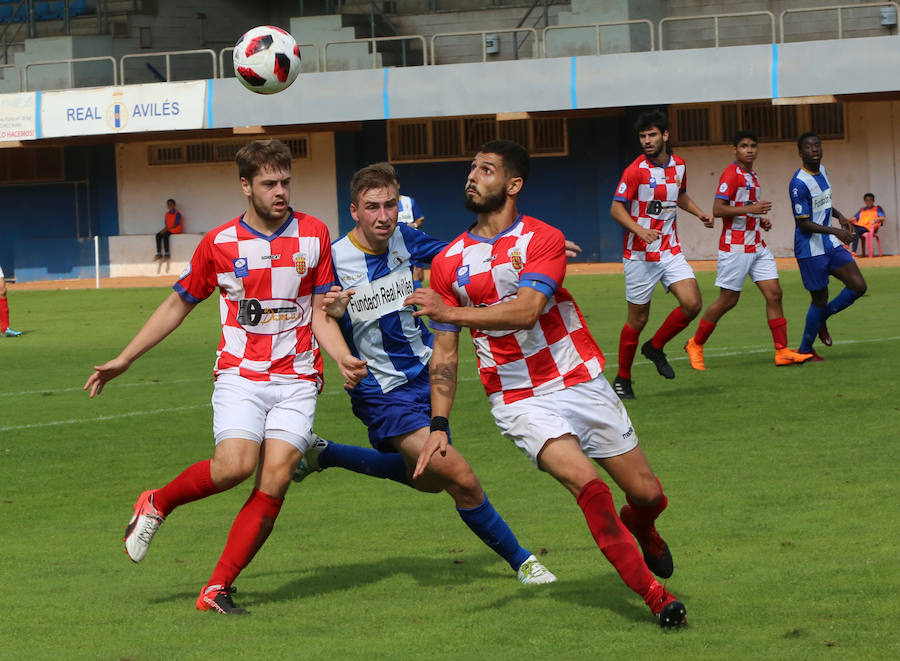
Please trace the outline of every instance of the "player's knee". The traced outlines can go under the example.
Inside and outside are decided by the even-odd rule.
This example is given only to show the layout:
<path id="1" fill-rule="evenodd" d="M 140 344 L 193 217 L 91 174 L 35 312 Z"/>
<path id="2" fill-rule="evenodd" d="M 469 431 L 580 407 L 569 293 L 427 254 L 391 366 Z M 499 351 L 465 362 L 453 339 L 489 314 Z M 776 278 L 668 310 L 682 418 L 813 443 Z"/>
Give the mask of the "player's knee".
<path id="1" fill-rule="evenodd" d="M 652 506 L 659 502 L 663 495 L 659 482 L 652 472 L 647 471 L 640 474 L 640 478 L 634 485 L 627 495 L 632 501 L 641 506 Z"/>
<path id="2" fill-rule="evenodd" d="M 244 481 L 252 475 L 256 467 L 256 458 L 254 457 L 252 461 L 246 458 L 240 457 L 229 457 L 227 458 L 214 458 L 211 464 L 211 475 L 215 484 L 222 489 L 229 489 Z"/>
<path id="3" fill-rule="evenodd" d="M 861 278 L 858 282 L 853 283 L 850 289 L 859 296 L 863 296 L 867 290 L 867 285 L 864 279 Z"/>
<path id="4" fill-rule="evenodd" d="M 685 301 L 681 306 L 683 314 L 690 319 L 695 318 L 700 312 L 702 308 L 702 299 L 698 298 L 694 300 Z"/>

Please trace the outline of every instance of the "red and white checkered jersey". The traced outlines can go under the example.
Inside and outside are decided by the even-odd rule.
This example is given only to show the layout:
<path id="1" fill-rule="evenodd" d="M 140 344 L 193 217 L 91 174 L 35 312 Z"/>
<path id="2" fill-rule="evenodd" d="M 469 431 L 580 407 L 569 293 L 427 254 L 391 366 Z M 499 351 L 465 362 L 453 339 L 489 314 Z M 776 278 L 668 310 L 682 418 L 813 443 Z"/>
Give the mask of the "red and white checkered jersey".
<path id="1" fill-rule="evenodd" d="M 255 381 L 287 381 L 301 379 L 322 382 L 322 357 L 310 327 L 312 294 L 327 292 L 334 282 L 329 234 L 325 225 L 313 216 L 291 211 L 285 223 L 272 236 L 266 236 L 247 225 L 241 216 L 207 233 L 200 242 L 189 264 L 174 287 L 184 300 L 195 303 L 207 298 L 218 285 L 221 294 L 220 305 L 222 335 L 218 348 L 214 374 L 236 374 Z"/>
<path id="2" fill-rule="evenodd" d="M 684 160 L 672 154 L 665 166 L 657 165 L 642 154 L 625 169 L 613 199 L 623 203 L 634 221 L 645 228 L 657 230 L 660 234 L 659 239 L 649 245 L 632 232 L 627 232 L 624 239 L 623 259 L 655 262 L 665 260 L 682 252 L 677 236 L 676 217 L 677 201 L 680 194 L 686 191 L 686 172 Z"/>
<path id="3" fill-rule="evenodd" d="M 721 176 L 715 198 L 723 200 L 735 207 L 750 205 L 760 200 L 760 187 L 757 172 L 744 170 L 739 164 L 733 163 L 727 167 Z M 752 253 L 765 246 L 761 236 L 758 217 L 751 215 L 742 215 L 723 219 L 723 226 L 718 249 L 725 252 Z"/>
<path id="4" fill-rule="evenodd" d="M 595 378 L 602 373 L 604 357 L 593 338 L 575 301 L 561 285 L 567 269 L 563 235 L 559 230 L 535 218 L 520 215 L 514 224 L 492 239 L 465 233 L 449 244 L 432 262 L 430 286 L 451 306 L 489 306 L 515 298 L 520 287 L 533 287 L 549 297 L 536 325 L 531 329 L 515 330 L 471 330 L 481 379 L 490 400 L 507 403 L 551 392 Z M 434 330 L 459 330 L 455 326 L 431 322 Z"/>

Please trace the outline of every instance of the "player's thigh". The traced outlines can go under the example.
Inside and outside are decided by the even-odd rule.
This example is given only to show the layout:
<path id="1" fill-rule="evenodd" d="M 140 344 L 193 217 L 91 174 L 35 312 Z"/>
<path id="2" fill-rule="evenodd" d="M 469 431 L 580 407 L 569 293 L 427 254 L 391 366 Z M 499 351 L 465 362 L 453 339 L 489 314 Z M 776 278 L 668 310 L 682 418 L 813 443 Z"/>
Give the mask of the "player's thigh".
<path id="1" fill-rule="evenodd" d="M 866 289 L 866 285 L 865 280 L 856 262 L 850 254 L 849 260 L 843 253 L 839 253 L 831 261 L 831 274 L 838 279 L 848 288 L 857 292 L 864 293 Z M 844 250 L 843 252 L 849 255 L 849 251 Z"/>
<path id="2" fill-rule="evenodd" d="M 662 270 L 659 262 L 649 262 L 642 260 L 634 260 L 629 259 L 623 260 L 626 288 L 626 299 L 630 304 L 645 305 L 649 304 L 656 286 L 660 282 L 662 275 Z"/>
<path id="3" fill-rule="evenodd" d="M 777 285 L 778 279 L 778 271 L 775 259 L 768 247 L 763 247 L 756 253 L 751 253 L 753 256 L 750 267 L 749 274 L 751 280 L 762 288 L 761 282 L 774 281 Z"/>
<path id="4" fill-rule="evenodd" d="M 313 381 L 298 380 L 287 383 L 272 384 L 266 391 L 268 410 L 266 416 L 264 434 L 264 439 L 278 439 L 293 446 L 302 454 L 306 452 L 311 440 L 315 416 L 318 392 L 317 384 Z"/>
<path id="5" fill-rule="evenodd" d="M 725 252 L 720 250 L 718 254 L 717 273 L 715 285 L 721 289 L 726 289 L 732 291 L 741 292 L 745 281 L 750 271 L 754 253 Z"/>
<path id="6" fill-rule="evenodd" d="M 229 437 L 218 440 L 210 464 L 210 477 L 213 483 L 220 489 L 228 489 L 242 482 L 253 474 L 257 466 L 260 452 L 260 442 L 245 438 L 237 437 Z"/>
<path id="7" fill-rule="evenodd" d="M 558 439 L 569 436 L 576 439 L 580 454 L 588 458 L 597 459 L 623 454 L 637 445 L 637 436 L 622 402 L 615 394 L 602 374 L 595 379 L 543 395 L 535 396 L 507 404 L 497 403 L 492 408 L 492 412 L 502 433 L 514 443 L 539 468 L 550 471 L 546 462 L 554 455 L 543 455 L 551 445 L 559 445 Z M 585 477 L 586 473 L 579 468 L 574 474 L 565 473 L 554 461 L 554 476 L 570 488 L 578 484 L 577 475 Z M 589 460 L 587 464 L 594 472 L 592 479 L 597 475 Z"/>

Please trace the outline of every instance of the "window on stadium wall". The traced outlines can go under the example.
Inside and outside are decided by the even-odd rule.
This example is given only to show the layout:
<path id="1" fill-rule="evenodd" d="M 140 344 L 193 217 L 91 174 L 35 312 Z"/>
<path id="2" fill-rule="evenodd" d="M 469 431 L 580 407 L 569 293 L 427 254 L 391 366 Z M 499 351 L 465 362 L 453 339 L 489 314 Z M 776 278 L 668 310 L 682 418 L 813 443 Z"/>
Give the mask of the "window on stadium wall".
<path id="1" fill-rule="evenodd" d="M 4 149 L 0 150 L 0 184 L 13 184 L 62 181 L 65 179 L 64 154 L 62 147 L 25 147 Z"/>
<path id="2" fill-rule="evenodd" d="M 748 129 L 754 131 L 764 142 L 793 142 L 805 131 L 814 131 L 824 139 L 843 139 L 845 135 L 845 124 L 843 103 L 835 103 L 796 105 L 774 105 L 768 100 L 712 104 L 696 104 L 670 107 L 671 134 L 675 144 L 682 146 L 730 144 L 737 130 Z"/>
<path id="3" fill-rule="evenodd" d="M 566 120 L 561 118 L 536 118 L 498 119 L 496 115 L 422 119 L 389 120 L 387 126 L 388 159 L 394 163 L 469 160 L 482 144 L 495 139 L 513 140 L 527 147 L 534 157 L 568 155 L 567 127 Z"/>
<path id="4" fill-rule="evenodd" d="M 148 165 L 179 165 L 186 164 L 233 163 L 238 150 L 246 144 L 245 140 L 236 141 L 232 140 L 220 141 L 201 141 L 162 143 L 148 145 Z M 308 142 L 308 136 L 277 137 L 290 148 L 293 159 L 309 159 Z"/>

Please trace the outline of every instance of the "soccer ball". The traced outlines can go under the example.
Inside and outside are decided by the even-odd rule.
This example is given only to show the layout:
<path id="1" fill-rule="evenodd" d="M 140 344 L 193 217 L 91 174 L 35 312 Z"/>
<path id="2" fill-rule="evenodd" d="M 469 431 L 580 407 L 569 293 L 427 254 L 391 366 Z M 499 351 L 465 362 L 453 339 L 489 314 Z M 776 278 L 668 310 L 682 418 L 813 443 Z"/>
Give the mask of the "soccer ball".
<path id="1" fill-rule="evenodd" d="M 237 42 L 233 51 L 234 70 L 237 78 L 248 89 L 259 94 L 272 94 L 282 91 L 292 84 L 299 74 L 301 66 L 300 49 L 291 35 L 278 27 L 270 26 L 258 26 L 244 33 Z"/>

